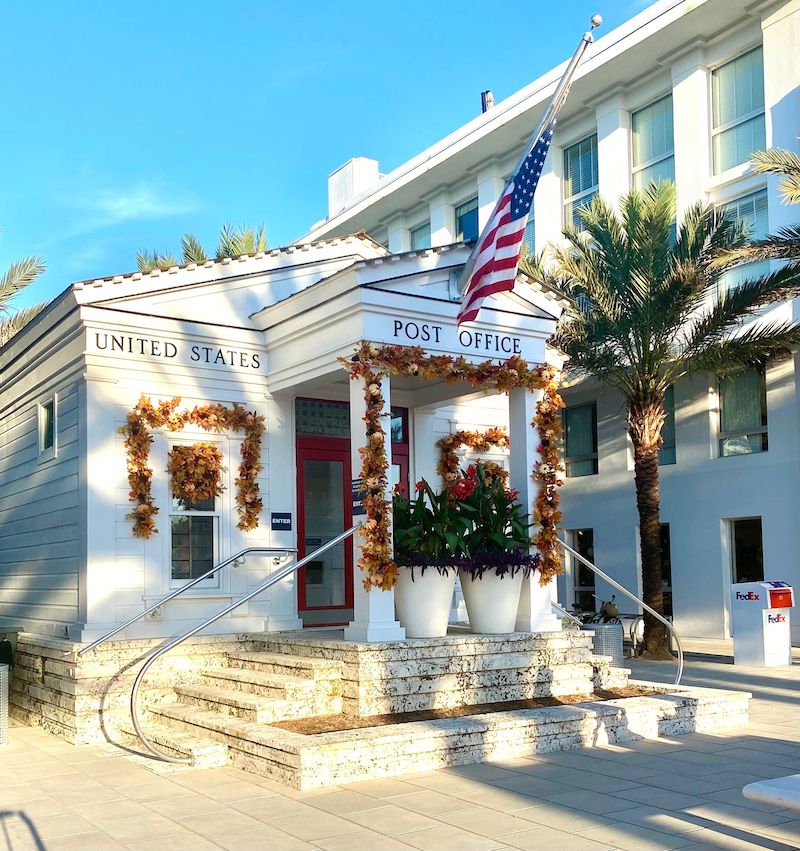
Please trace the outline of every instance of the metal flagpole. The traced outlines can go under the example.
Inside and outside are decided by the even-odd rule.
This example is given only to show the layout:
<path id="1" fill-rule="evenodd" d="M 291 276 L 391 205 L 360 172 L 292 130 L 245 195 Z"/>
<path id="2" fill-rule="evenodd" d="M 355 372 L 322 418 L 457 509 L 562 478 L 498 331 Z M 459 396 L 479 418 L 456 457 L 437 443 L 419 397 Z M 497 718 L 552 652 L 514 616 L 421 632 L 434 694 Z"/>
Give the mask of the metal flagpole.
<path id="1" fill-rule="evenodd" d="M 574 73 L 588 46 L 594 41 L 593 30 L 602 24 L 602 16 L 596 13 L 590 20 L 590 30 L 584 33 L 575 52 L 556 87 L 553 95 L 541 118 L 537 127 L 528 142 L 505 184 L 497 203 L 499 204 L 507 189 L 530 152 L 539 141 L 544 130 L 558 113 L 565 102 Z M 483 236 L 497 209 L 497 204 L 488 219 L 487 224 L 479 235 L 462 272 L 459 287 L 460 293 L 464 295 L 464 289 L 473 271 L 477 256 L 477 249 L 481 244 Z"/>

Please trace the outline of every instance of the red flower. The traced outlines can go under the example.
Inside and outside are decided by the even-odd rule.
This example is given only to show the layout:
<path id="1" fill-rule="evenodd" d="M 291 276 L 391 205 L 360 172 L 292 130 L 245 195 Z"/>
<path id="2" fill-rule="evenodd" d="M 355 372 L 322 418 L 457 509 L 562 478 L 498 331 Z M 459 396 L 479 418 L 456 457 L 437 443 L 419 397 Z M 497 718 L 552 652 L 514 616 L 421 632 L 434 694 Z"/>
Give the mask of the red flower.
<path id="1" fill-rule="evenodd" d="M 468 467 L 466 472 L 467 478 L 471 479 L 475 479 L 477 471 L 476 467 L 477 466 L 473 464 Z"/>
<path id="2" fill-rule="evenodd" d="M 473 493 L 477 484 L 474 479 L 463 479 L 454 486 L 452 490 L 452 494 L 456 499 L 461 500 L 465 499 Z"/>
<path id="3" fill-rule="evenodd" d="M 425 484 L 424 480 L 420 480 L 415 485 L 417 492 L 422 492 L 425 488 Z"/>

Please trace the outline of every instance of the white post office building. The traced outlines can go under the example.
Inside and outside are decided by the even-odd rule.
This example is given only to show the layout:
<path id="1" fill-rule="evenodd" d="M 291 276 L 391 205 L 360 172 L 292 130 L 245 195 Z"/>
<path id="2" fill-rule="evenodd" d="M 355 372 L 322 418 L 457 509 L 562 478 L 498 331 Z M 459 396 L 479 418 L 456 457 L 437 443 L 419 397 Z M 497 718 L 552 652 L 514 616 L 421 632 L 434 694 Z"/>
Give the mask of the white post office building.
<path id="1" fill-rule="evenodd" d="M 465 356 L 475 362 L 518 354 L 534 365 L 557 355 L 545 346 L 564 305 L 555 296 L 529 287 L 523 294 L 500 294 L 471 328 L 458 330 L 456 277 L 470 251 L 464 243 L 395 256 L 363 233 L 208 263 L 73 284 L 0 352 L 2 412 L 0 416 L 0 626 L 79 641 L 97 638 L 234 554 L 251 547 L 296 549 L 302 558 L 353 526 L 351 481 L 361 471 L 358 450 L 365 442 L 363 381 L 353 381 L 338 359 L 352 357 L 362 339 L 378 344 L 423 345 L 429 353 Z M 358 564 L 360 541 L 346 540 L 213 625 L 211 631 L 228 635 L 347 624 L 349 640 L 402 640 L 405 632 L 395 618 L 393 592 L 363 591 Z M 135 537 L 123 425 L 143 394 L 154 404 L 180 396 L 179 410 L 212 404 L 238 405 L 265 418 L 258 486 L 264 505 L 256 528 L 241 532 L 235 502 L 242 432 L 206 430 L 191 424 L 176 430 L 153 427 L 149 457 L 156 532 L 147 538 Z M 436 438 L 448 432 L 455 407 L 482 404 L 481 393 L 467 385 L 386 377 L 382 382 L 386 418 L 391 422 L 391 478 L 405 489 L 419 476 L 436 482 Z M 122 638 L 154 638 L 183 632 L 241 598 L 274 571 L 273 556 L 251 555 L 243 564 L 221 571 L 126 630 Z M 172 447 L 211 441 L 223 458 L 222 494 L 200 501 L 174 499 L 166 464 Z M 518 390 L 504 400 L 515 443 L 508 460 L 514 484 L 531 505 L 535 495 L 530 475 L 538 441 L 529 424 L 541 391 Z M 522 630 L 559 628 L 546 596 L 538 595 L 517 623 Z"/>
<path id="2" fill-rule="evenodd" d="M 360 341 L 422 345 L 426 350 L 482 360 L 519 353 L 533 365 L 557 359 L 545 345 L 565 304 L 523 280 L 514 293 L 495 296 L 465 333 L 456 328 L 458 274 L 520 151 L 551 95 L 562 69 L 555 69 L 387 175 L 373 159 L 353 159 L 329 178 L 329 215 L 295 245 L 245 257 L 75 283 L 0 351 L 0 626 L 82 641 L 96 638 L 223 559 L 249 546 L 282 547 L 308 554 L 352 524 L 351 486 L 363 437 L 363 391 L 336 359 L 350 356 Z M 796 150 L 800 126 L 800 0 L 662 0 L 596 42 L 579 70 L 536 194 L 528 241 L 536 250 L 559 238 L 563 222 L 597 192 L 611 199 L 653 178 L 675 178 L 682 207 L 701 196 L 726 207 L 761 235 L 797 219 L 800 212 L 781 203 L 776 182 L 751 174 L 750 152 L 773 144 Z M 732 381 L 704 380 L 675 385 L 662 460 L 663 545 L 669 560 L 667 596 L 679 633 L 717 639 L 729 635 L 729 583 L 764 577 L 800 584 L 800 403 L 793 357 Z M 562 493 L 566 534 L 574 546 L 635 591 L 640 583 L 632 461 L 621 400 L 589 381 L 566 388 L 566 478 Z M 512 438 L 506 462 L 514 485 L 532 503 L 530 472 L 537 440 L 528 425 L 536 394 L 485 397 L 467 387 L 396 379 L 385 382 L 393 480 L 405 486 L 423 476 L 436 482 L 436 439 L 457 429 L 508 425 Z M 363 640 L 402 638 L 390 592 L 363 592 L 356 567 L 357 545 L 337 547 L 213 626 L 220 633 L 246 633 L 348 623 L 351 637 Z M 182 407 L 238 403 L 266 418 L 259 485 L 264 504 L 257 529 L 238 530 L 235 500 L 241 433 L 153 429 L 150 455 L 157 533 L 146 539 L 133 536 L 123 424 L 142 394 L 155 402 L 180 396 Z M 125 631 L 125 638 L 172 636 L 241 597 L 272 569 L 272 558 L 250 558 Z M 171 446 L 211 440 L 223 454 L 223 492 L 217 498 L 190 506 L 172 499 L 166 461 Z M 610 594 L 569 563 L 557 589 L 560 602 L 594 608 L 593 594 Z M 552 615 L 531 605 L 519 628 L 543 629 Z M 796 306 L 786 303 L 775 313 L 793 318 Z"/>
<path id="3" fill-rule="evenodd" d="M 752 151 L 773 146 L 799 151 L 800 120 L 800 1 L 754 2 L 747 0 L 660 0 L 597 41 L 578 70 L 535 195 L 526 243 L 536 252 L 560 238 L 563 223 L 576 220 L 577 209 L 598 193 L 610 201 L 653 180 L 670 179 L 676 182 L 679 209 L 701 198 L 722 206 L 760 237 L 800 219 L 800 208 L 782 203 L 777 180 L 754 174 L 748 162 Z M 665 603 L 681 635 L 719 638 L 729 635 L 729 587 L 732 582 L 768 578 L 800 584 L 800 404 L 795 357 L 727 382 L 715 378 L 680 382 L 671 390 L 661 469 L 663 545 L 667 560 Z M 419 251 L 475 237 L 489 216 L 527 135 L 537 122 L 562 70 L 557 67 L 386 175 L 380 174 L 378 161 L 354 158 L 329 177 L 329 217 L 314 225 L 304 240 L 365 230 L 392 252 Z M 566 481 L 561 491 L 567 540 L 629 588 L 641 588 L 631 446 L 625 431 L 623 400 L 589 380 L 566 389 Z M 569 564 L 559 584 L 560 601 L 594 609 L 594 593 L 607 600 L 612 590 L 595 584 L 592 573 Z M 787 303 L 773 309 L 772 316 L 797 320 L 798 305 Z"/>

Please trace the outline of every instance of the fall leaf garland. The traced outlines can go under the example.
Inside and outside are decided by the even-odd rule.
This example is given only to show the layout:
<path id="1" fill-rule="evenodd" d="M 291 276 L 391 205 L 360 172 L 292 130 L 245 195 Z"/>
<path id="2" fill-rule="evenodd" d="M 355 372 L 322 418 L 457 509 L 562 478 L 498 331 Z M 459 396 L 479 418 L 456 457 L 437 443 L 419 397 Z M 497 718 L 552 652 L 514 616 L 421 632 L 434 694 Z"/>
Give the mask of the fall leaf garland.
<path id="1" fill-rule="evenodd" d="M 241 460 L 236 481 L 236 503 L 240 518 L 237 524 L 239 529 L 248 530 L 256 527 L 263 507 L 257 480 L 261 467 L 261 441 L 265 428 L 264 417 L 246 409 L 236 402 L 231 408 L 217 403 L 179 411 L 180 396 L 154 404 L 143 394 L 137 404 L 129 413 L 125 424 L 120 430 L 125 436 L 130 499 L 136 503 L 128 517 L 133 520 L 133 533 L 135 537 L 148 538 L 157 531 L 154 517 L 159 511 L 152 496 L 152 470 L 149 464 L 149 454 L 153 439 L 149 429 L 163 428 L 176 433 L 190 423 L 210 432 L 221 432 L 227 430 L 244 433 L 241 449 Z M 217 487 L 221 468 L 221 455 L 216 462 L 211 453 L 205 453 L 204 458 L 208 467 L 207 476 L 198 476 L 198 470 L 185 472 L 185 485 L 194 476 L 195 487 L 199 478 L 209 486 L 213 478 L 212 467 L 218 463 Z M 184 450 L 194 450 L 193 458 L 197 459 L 197 448 L 201 443 L 192 447 L 181 447 L 177 457 L 192 461 Z"/>
<path id="2" fill-rule="evenodd" d="M 509 443 L 508 434 L 501 428 L 491 428 L 483 432 L 479 431 L 459 430 L 440 439 L 436 445 L 440 452 L 440 457 L 437 466 L 437 471 L 441 477 L 445 488 L 449 491 L 460 481 L 458 457 L 456 453 L 461 446 L 466 446 L 478 452 L 486 452 L 493 447 L 508 447 Z"/>
<path id="3" fill-rule="evenodd" d="M 199 442 L 194 444 L 174 446 L 168 454 L 167 471 L 170 477 L 172 495 L 188 506 L 190 503 L 208 500 L 221 494 L 223 489 L 221 483 L 222 463 L 223 459 L 222 452 L 216 444 L 208 442 Z"/>
<path id="4" fill-rule="evenodd" d="M 539 486 L 533 517 L 541 530 L 532 538 L 541 556 L 540 583 L 544 585 L 562 570 L 556 540 L 560 520 L 558 487 L 561 483 L 559 476 L 558 439 L 560 432 L 560 410 L 563 406 L 554 369 L 547 365 L 531 369 L 523 359 L 516 355 L 501 363 L 490 361 L 474 364 L 462 356 L 427 355 L 423 348 L 392 345 L 377 346 L 363 340 L 352 359 L 340 359 L 340 363 L 349 371 L 351 379 L 363 379 L 365 388 L 367 442 L 360 451 L 362 458 L 361 476 L 365 490 L 366 521 L 359 531 L 364 540 L 359 566 L 365 574 L 364 588 L 389 590 L 396 582 L 397 568 L 392 557 L 389 514 L 390 505 L 386 498 L 388 463 L 385 447 L 385 434 L 380 421 L 384 400 L 380 389 L 383 376 L 417 376 L 426 381 L 437 380 L 450 383 L 467 382 L 472 388 L 492 385 L 501 393 L 519 387 L 544 390 L 531 424 L 540 435 L 540 460 L 536 462 L 532 476 Z"/>

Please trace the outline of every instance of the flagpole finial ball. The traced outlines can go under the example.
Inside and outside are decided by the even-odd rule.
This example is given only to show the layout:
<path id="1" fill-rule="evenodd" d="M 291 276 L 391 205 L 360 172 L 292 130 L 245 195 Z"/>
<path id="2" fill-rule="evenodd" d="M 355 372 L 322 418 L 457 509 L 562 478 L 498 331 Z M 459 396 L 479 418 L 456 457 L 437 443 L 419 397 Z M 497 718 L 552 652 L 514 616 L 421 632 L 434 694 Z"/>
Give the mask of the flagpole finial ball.
<path id="1" fill-rule="evenodd" d="M 597 28 L 602 24 L 603 20 L 601 14 L 594 14 L 591 19 L 591 24 L 592 28 Z"/>

